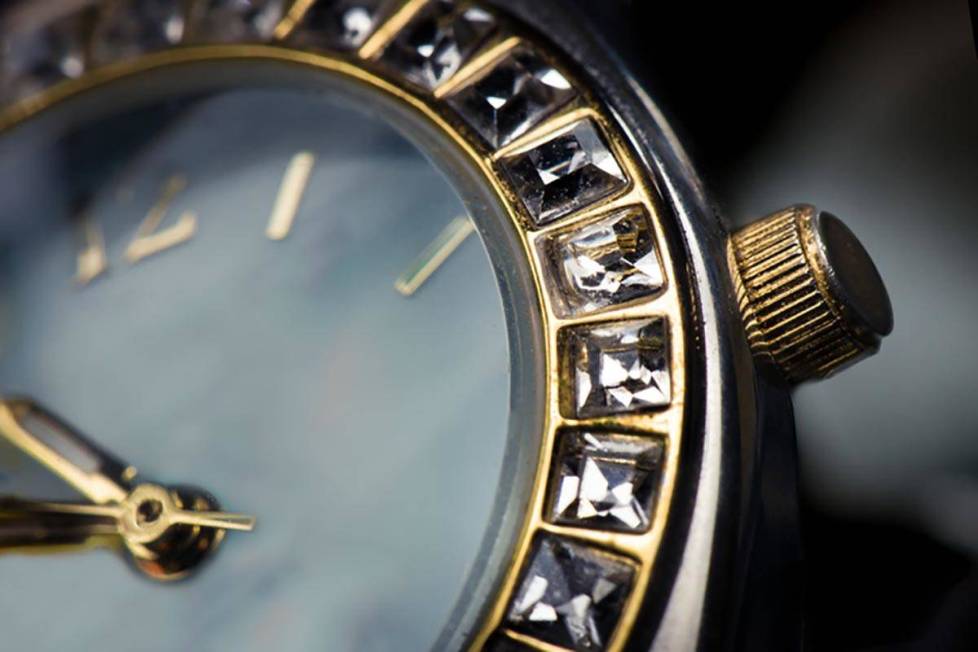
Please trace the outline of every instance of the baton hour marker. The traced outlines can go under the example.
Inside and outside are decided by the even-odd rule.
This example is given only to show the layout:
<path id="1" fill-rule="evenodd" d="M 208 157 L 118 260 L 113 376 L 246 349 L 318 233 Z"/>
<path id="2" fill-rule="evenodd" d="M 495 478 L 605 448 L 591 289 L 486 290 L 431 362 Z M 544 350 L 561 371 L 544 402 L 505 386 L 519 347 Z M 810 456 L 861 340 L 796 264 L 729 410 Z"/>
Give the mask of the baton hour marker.
<path id="1" fill-rule="evenodd" d="M 452 220 L 418 256 L 411 264 L 407 270 L 396 279 L 394 287 L 397 292 L 406 297 L 413 295 L 465 240 L 475 229 L 472 220 L 466 216 L 458 216 Z"/>
<path id="2" fill-rule="evenodd" d="M 315 156 L 309 151 L 300 151 L 292 157 L 283 176 L 275 202 L 266 229 L 266 236 L 273 240 L 282 240 L 289 234 L 315 162 Z"/>

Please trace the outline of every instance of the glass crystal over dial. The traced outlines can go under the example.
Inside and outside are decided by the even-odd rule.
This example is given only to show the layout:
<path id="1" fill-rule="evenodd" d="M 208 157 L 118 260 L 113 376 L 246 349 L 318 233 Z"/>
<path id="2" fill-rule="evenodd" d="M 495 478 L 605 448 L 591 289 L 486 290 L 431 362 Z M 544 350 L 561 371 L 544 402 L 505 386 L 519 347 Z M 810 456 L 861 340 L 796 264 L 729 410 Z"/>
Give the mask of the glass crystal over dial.
<path id="1" fill-rule="evenodd" d="M 106 92 L 104 117 L 61 133 L 45 133 L 3 151 L 0 387 L 4 396 L 28 396 L 154 480 L 201 486 L 227 507 L 257 515 L 255 531 L 228 537 L 209 566 L 174 592 L 125 572 L 111 553 L 0 558 L 5 582 L 22 588 L 0 595 L 7 644 L 24 649 L 140 648 L 145 632 L 153 632 L 155 649 L 268 649 L 423 649 L 433 645 L 472 565 L 489 517 L 501 466 L 509 416 L 509 359 L 502 305 L 492 270 L 463 204 L 445 178 L 394 129 L 341 96 L 259 89 L 180 97 L 116 113 Z M 70 501 L 78 497 L 6 445 L 0 493 L 23 493 Z M 83 602 L 108 615 L 140 606 L 126 628 L 77 607 Z M 64 627 L 44 628 L 40 619 L 58 612 Z"/>
<path id="2" fill-rule="evenodd" d="M 10 631 L 25 646 L 59 649 L 77 641 L 138 649 L 146 631 L 161 631 L 160 648 L 320 649 L 623 650 L 641 627 L 658 570 L 687 434 L 687 415 L 702 407 L 687 396 L 687 364 L 698 364 L 688 325 L 687 260 L 669 227 L 670 209 L 631 135 L 578 67 L 547 40 L 490 3 L 443 0 L 81 1 L 78 6 L 24 4 L 0 19 L 16 27 L 0 66 L 0 169 L 5 195 L 0 232 L 0 455 L 0 552 L 49 551 L 65 543 L 99 547 L 88 556 L 0 557 L 30 589 L 23 598 L 3 596 L 10 613 L 27 612 Z M 138 610 L 143 623 L 120 632 L 114 619 L 35 631 L 49 592 L 60 610 L 82 599 Z M 123 573 L 118 559 L 129 559 L 137 572 Z"/>

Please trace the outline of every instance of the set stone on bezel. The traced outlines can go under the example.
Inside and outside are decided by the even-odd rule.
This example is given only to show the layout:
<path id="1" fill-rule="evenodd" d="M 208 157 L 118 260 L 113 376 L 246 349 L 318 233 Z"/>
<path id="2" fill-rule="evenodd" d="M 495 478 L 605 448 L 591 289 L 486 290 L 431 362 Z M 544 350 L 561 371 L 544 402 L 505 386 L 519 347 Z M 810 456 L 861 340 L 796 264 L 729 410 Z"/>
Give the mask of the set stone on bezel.
<path id="1" fill-rule="evenodd" d="M 659 491 L 665 448 L 664 439 L 601 427 L 602 419 L 669 406 L 671 399 L 668 328 L 665 317 L 601 320 L 604 314 L 656 296 L 666 284 L 653 221 L 641 205 L 600 212 L 600 204 L 623 194 L 632 185 L 601 125 L 586 112 L 569 113 L 586 104 L 567 76 L 523 39 L 445 95 L 444 101 L 487 152 L 503 151 L 493 156 L 501 176 L 510 183 L 534 240 L 554 314 L 560 320 L 588 319 L 565 324 L 560 331 L 561 414 L 574 420 L 597 419 L 595 427 L 580 426 L 558 432 L 544 517 L 553 525 L 626 533 L 647 532 Z M 269 42 L 292 3 L 281 0 L 131 0 L 111 3 L 91 21 L 76 15 L 60 16 L 40 28 L 6 35 L 0 46 L 0 93 L 6 105 L 66 78 L 80 77 L 87 68 L 182 44 Z M 564 536 L 538 533 L 506 612 L 505 627 L 525 637 L 576 650 L 603 650 L 615 629 L 634 580 L 635 561 Z M 375 56 L 380 71 L 430 94 L 459 72 L 472 57 L 503 41 L 498 18 L 492 11 L 471 3 L 431 0 L 407 20 Z M 286 42 L 293 47 L 355 55 L 382 23 L 397 12 L 398 0 L 318 0 L 308 8 Z M 530 649 L 500 632 L 489 642 L 489 650 Z M 545 121 L 567 115 L 556 129 L 545 130 Z M 83 39 L 82 24 L 92 24 L 88 45 Z"/>

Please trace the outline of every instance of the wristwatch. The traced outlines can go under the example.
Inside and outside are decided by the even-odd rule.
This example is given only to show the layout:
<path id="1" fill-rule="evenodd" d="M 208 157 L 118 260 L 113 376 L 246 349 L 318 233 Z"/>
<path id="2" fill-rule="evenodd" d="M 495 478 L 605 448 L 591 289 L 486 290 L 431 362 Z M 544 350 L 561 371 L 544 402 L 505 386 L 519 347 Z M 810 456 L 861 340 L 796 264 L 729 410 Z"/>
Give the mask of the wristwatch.
<path id="1" fill-rule="evenodd" d="M 801 648 L 803 595 L 790 388 L 823 377 L 875 352 L 893 324 L 883 283 L 865 250 L 839 218 L 805 203 L 787 207 L 730 234 L 653 100 L 616 52 L 595 6 L 536 0 L 31 0 L 6 6 L 0 20 L 0 276 L 0 532 L 4 641 L 14 649 L 635 650 L 788 650 Z"/>

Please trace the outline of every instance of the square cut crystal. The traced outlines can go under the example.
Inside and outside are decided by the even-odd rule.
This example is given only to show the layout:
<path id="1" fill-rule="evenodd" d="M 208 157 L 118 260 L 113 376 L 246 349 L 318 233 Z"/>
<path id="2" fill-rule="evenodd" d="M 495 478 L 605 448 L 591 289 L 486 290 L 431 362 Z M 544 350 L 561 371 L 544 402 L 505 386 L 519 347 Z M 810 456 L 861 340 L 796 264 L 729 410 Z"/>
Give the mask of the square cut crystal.
<path id="1" fill-rule="evenodd" d="M 374 31 L 381 20 L 391 12 L 394 0 L 345 0 L 325 1 L 321 0 L 311 5 L 289 40 L 298 45 L 317 48 L 344 51 L 354 50 L 360 47 Z"/>
<path id="2" fill-rule="evenodd" d="M 655 245 L 654 232 L 650 221 L 642 209 L 625 209 L 586 226 L 550 236 L 544 240 L 544 254 L 558 283 L 551 286 L 554 303 L 562 317 L 576 313 L 585 314 L 655 294 L 664 286 L 664 276 Z"/>
<path id="3" fill-rule="evenodd" d="M 647 529 L 658 489 L 664 447 L 661 439 L 614 434 L 604 434 L 585 432 L 567 432 L 562 438 L 551 480 L 550 507 L 550 519 L 557 523 L 583 527 L 639 532 Z"/>
<path id="4" fill-rule="evenodd" d="M 199 0 L 192 5 L 188 29 L 188 41 L 196 43 L 207 42 L 263 42 L 271 39 L 277 26 L 284 15 L 285 0 Z"/>
<path id="5" fill-rule="evenodd" d="M 75 12 L 33 29 L 9 30 L 0 37 L 0 98 L 4 102 L 11 102 L 38 92 L 66 78 L 78 78 L 85 70 L 85 45 L 83 35 L 84 17 L 81 12 Z"/>
<path id="6" fill-rule="evenodd" d="M 92 39 L 92 59 L 97 64 L 103 64 L 136 56 L 143 53 L 167 48 L 180 43 L 184 35 L 186 24 L 184 13 L 184 4 L 178 0 L 130 0 L 114 4 L 110 4 L 97 21 Z"/>
<path id="7" fill-rule="evenodd" d="M 569 361 L 573 376 L 573 402 L 571 413 L 581 417 L 594 417 L 665 406 L 670 403 L 670 379 L 666 322 L 664 318 L 611 324 L 579 326 L 568 329 L 565 340 L 566 352 L 565 359 Z"/>
<path id="8" fill-rule="evenodd" d="M 435 0 L 410 22 L 387 47 L 382 56 L 382 60 L 393 69 L 399 71 L 409 80 L 429 90 L 433 90 L 451 77 L 479 47 L 495 27 L 496 21 L 492 14 L 478 7 L 460 8 L 457 3 L 446 0 Z"/>
<path id="9" fill-rule="evenodd" d="M 576 93 L 565 76 L 535 53 L 525 48 L 518 48 L 500 61 L 485 75 L 462 89 L 449 100 L 467 122 L 494 148 L 504 145 L 526 132 L 569 101 Z"/>
<path id="10" fill-rule="evenodd" d="M 576 650 L 601 650 L 605 648 L 618 622 L 633 579 L 633 568 L 625 560 L 589 547 L 550 536 L 539 538 L 530 561 L 523 574 L 507 614 L 507 623 L 512 629 L 550 643 Z"/>
<path id="11" fill-rule="evenodd" d="M 537 226 L 551 222 L 573 211 L 593 203 L 625 188 L 627 184 L 626 176 L 594 123 L 588 118 L 565 127 L 548 140 L 527 151 L 504 158 L 502 163 L 532 219 Z"/>

